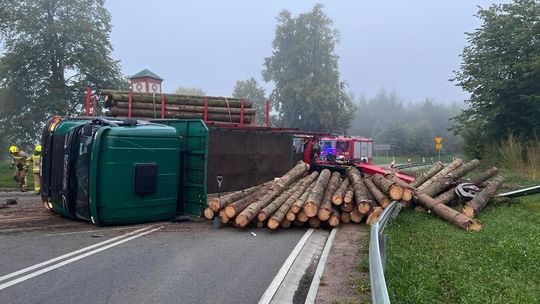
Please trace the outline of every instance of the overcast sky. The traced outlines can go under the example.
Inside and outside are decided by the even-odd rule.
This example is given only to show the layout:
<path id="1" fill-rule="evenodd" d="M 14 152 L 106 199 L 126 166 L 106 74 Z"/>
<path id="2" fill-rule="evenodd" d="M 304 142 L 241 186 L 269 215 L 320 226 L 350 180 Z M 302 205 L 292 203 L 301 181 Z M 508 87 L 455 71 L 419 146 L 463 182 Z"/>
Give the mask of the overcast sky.
<path id="1" fill-rule="evenodd" d="M 324 3 L 324 11 L 334 22 L 334 27 L 341 32 L 341 42 L 335 50 L 339 57 L 341 76 L 349 85 L 349 89 L 357 95 L 373 96 L 381 88 L 395 91 L 407 101 L 416 101 L 431 97 L 440 102 L 463 101 L 468 95 L 448 80 L 460 63 L 459 55 L 466 43 L 464 32 L 472 31 L 481 25 L 475 16 L 477 6 L 488 7 L 493 1 L 454 0 L 450 1 L 353 1 L 349 0 L 319 1 L 289 1 L 283 0 L 261 1 L 250 0 L 234 1 L 178 1 L 168 0 L 134 1 L 107 0 L 106 5 L 112 16 L 113 29 L 111 39 L 114 48 L 113 57 L 121 61 L 123 73 L 133 75 L 146 67 L 164 79 L 164 92 L 170 92 L 181 86 L 198 86 L 211 95 L 231 95 L 235 81 L 255 77 L 270 93 L 271 85 L 262 83 L 263 58 L 271 55 L 271 46 L 276 25 L 276 17 L 282 9 L 290 10 L 294 15 L 311 10 L 315 3 Z"/>

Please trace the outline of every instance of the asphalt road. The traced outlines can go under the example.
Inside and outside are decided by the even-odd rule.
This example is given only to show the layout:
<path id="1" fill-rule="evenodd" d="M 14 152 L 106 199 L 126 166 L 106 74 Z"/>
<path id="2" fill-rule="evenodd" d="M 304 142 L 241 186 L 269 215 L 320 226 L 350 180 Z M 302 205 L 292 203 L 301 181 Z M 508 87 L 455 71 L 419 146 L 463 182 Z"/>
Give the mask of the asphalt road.
<path id="1" fill-rule="evenodd" d="M 2 289 L 2 285 L 44 268 L 45 266 L 11 278 L 1 280 L 2 276 L 73 251 L 120 236 L 144 226 L 109 228 L 89 231 L 86 225 L 83 231 L 26 232 L 18 235 L 0 235 L 0 303 L 210 303 L 256 303 L 260 298 L 292 250 L 304 233 L 306 229 L 290 229 L 271 232 L 264 230 L 255 230 L 256 236 L 251 235 L 251 230 L 240 230 L 232 228 L 217 230 L 210 229 L 206 223 L 194 224 L 188 229 L 175 229 L 175 224 L 167 224 L 161 229 L 77 260 Z"/>

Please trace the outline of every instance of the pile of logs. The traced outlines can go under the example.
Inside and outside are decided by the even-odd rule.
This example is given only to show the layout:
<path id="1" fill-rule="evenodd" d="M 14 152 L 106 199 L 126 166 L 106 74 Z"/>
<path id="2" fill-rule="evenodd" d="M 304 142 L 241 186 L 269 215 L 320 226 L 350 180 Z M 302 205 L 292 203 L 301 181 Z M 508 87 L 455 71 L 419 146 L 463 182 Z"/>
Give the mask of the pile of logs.
<path id="1" fill-rule="evenodd" d="M 206 105 L 207 121 L 234 123 L 239 123 L 250 124 L 254 122 L 255 110 L 254 106 L 252 102 L 235 98 L 219 97 L 170 94 L 160 94 L 138 93 L 133 92 L 131 95 L 131 117 L 148 119 L 161 118 L 162 100 L 164 104 L 164 118 L 203 119 Z M 130 109 L 129 99 L 131 94 L 127 91 L 103 90 L 101 93 L 104 100 L 104 106 L 109 109 L 105 114 L 114 117 L 128 117 Z"/>
<path id="2" fill-rule="evenodd" d="M 390 174 L 386 176 L 378 174 L 371 177 L 364 176 L 354 167 L 348 168 L 344 175 L 325 169 L 307 174 L 310 166 L 300 161 L 295 167 L 280 178 L 251 188 L 227 194 L 219 198 L 210 198 L 204 215 L 208 220 L 218 216 L 223 224 L 229 223 L 242 228 L 252 225 L 273 229 L 308 225 L 313 228 L 322 227 L 334 227 L 342 223 L 359 223 L 363 221 L 370 225 L 374 223 L 392 200 L 401 201 L 406 205 L 413 200 L 413 192 L 408 185 Z"/>
<path id="3" fill-rule="evenodd" d="M 445 167 L 439 163 L 435 164 L 429 171 L 417 177 L 414 182 L 408 185 L 410 190 L 413 191 L 415 199 L 418 204 L 417 210 L 423 210 L 426 208 L 437 215 L 451 223 L 467 231 L 479 231 L 482 226 L 474 218 L 488 203 L 497 190 L 501 187 L 504 180 L 503 176 L 497 175 L 498 169 L 494 167 L 488 169 L 478 174 L 470 180 L 464 180 L 463 177 L 480 165 L 480 161 L 475 159 L 465 163 L 459 157 Z M 473 199 L 467 202 L 463 202 L 464 206 L 461 213 L 447 205 L 451 202 L 455 201 L 457 197 L 454 186 L 459 183 L 465 182 L 482 188 L 479 192 L 475 194 Z"/>

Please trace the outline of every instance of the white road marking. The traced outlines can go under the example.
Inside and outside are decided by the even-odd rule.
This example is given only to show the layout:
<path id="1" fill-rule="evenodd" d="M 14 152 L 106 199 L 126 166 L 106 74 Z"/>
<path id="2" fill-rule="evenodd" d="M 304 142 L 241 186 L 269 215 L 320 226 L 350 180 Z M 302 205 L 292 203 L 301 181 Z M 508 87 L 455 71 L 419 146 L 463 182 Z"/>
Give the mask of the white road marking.
<path id="1" fill-rule="evenodd" d="M 311 228 L 307 231 L 299 241 L 278 272 L 269 286 L 261 298 L 258 303 L 261 304 L 267 304 L 271 301 L 285 277 L 291 266 L 312 233 L 315 230 Z"/>
<path id="2" fill-rule="evenodd" d="M 305 302 L 305 304 L 310 304 L 315 303 L 316 296 L 318 291 L 318 288 L 320 284 L 320 279 L 323 273 L 329 253 L 331 247 L 336 233 L 338 228 L 333 228 L 327 240 L 318 263 L 318 265 L 308 292 Z"/>
<path id="3" fill-rule="evenodd" d="M 0 282 L 4 281 L 8 279 L 28 272 L 33 270 L 56 262 L 64 259 L 78 254 L 103 245 L 113 242 L 128 236 L 139 233 L 148 229 L 153 227 L 152 226 L 148 226 L 143 228 L 130 232 L 120 236 L 115 237 L 99 243 L 80 249 L 63 255 L 43 262 L 23 269 L 0 277 Z"/>

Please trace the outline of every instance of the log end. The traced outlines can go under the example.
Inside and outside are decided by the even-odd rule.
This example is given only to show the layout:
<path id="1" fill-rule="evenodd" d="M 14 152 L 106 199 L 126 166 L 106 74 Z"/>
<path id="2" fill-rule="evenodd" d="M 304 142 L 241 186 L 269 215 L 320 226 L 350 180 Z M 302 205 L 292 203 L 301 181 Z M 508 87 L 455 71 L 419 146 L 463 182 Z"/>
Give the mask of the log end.
<path id="1" fill-rule="evenodd" d="M 303 209 L 304 212 L 307 217 L 311 218 L 316 216 L 318 212 L 318 207 L 312 202 L 306 202 Z"/>
<path id="2" fill-rule="evenodd" d="M 476 213 L 473 207 L 469 206 L 466 205 L 463 209 L 462 212 L 464 215 L 472 219 L 473 218 L 475 217 Z"/>
<path id="3" fill-rule="evenodd" d="M 258 221 L 261 222 L 265 221 L 267 218 L 267 214 L 263 212 L 260 212 L 257 216 Z"/>
<path id="4" fill-rule="evenodd" d="M 204 213 L 204 217 L 209 220 L 213 219 L 214 215 L 214 211 L 208 207 L 209 208 L 205 208 Z"/>
<path id="5" fill-rule="evenodd" d="M 235 221 L 235 222 L 238 227 L 244 228 L 248 223 L 247 217 L 245 215 L 241 214 L 240 214 L 236 216 Z"/>
<path id="6" fill-rule="evenodd" d="M 476 222 L 473 221 L 469 227 L 468 227 L 467 231 L 480 231 L 482 229 L 482 225 L 480 223 Z"/>
<path id="7" fill-rule="evenodd" d="M 369 202 L 365 201 L 361 202 L 357 205 L 358 212 L 362 214 L 366 214 L 370 212 L 371 208 L 371 204 Z"/>
<path id="8" fill-rule="evenodd" d="M 342 204 L 343 202 L 343 197 L 340 195 L 334 195 L 332 199 L 332 203 L 335 205 L 339 205 L 338 206 Z"/>
<path id="9" fill-rule="evenodd" d="M 285 229 L 290 227 L 291 226 L 291 222 L 287 220 L 283 220 L 285 221 L 282 221 L 280 226 L 283 228 L 285 228 Z"/>
<path id="10" fill-rule="evenodd" d="M 393 185 L 389 190 L 389 194 L 392 199 L 395 200 L 401 200 L 403 196 L 403 188 L 397 185 Z"/>
<path id="11" fill-rule="evenodd" d="M 332 227 L 336 227 L 340 222 L 340 218 L 337 216 L 331 216 L 328 220 L 328 224 Z"/>
<path id="12" fill-rule="evenodd" d="M 219 202 L 217 198 L 215 199 L 211 199 L 208 203 L 209 208 L 213 211 L 216 212 L 220 211 L 219 210 Z"/>
<path id="13" fill-rule="evenodd" d="M 287 220 L 292 222 L 293 221 L 296 219 L 296 214 L 292 212 L 288 212 L 286 216 L 286 218 Z"/>
<path id="14" fill-rule="evenodd" d="M 321 221 L 327 221 L 329 219 L 331 215 L 331 211 L 327 209 L 320 209 L 317 216 Z"/>
<path id="15" fill-rule="evenodd" d="M 267 227 L 270 229 L 274 230 L 278 228 L 280 224 L 278 221 L 273 218 L 271 218 L 268 220 Z"/>
<path id="16" fill-rule="evenodd" d="M 229 206 L 225 207 L 224 211 L 226 215 L 230 218 L 234 218 L 236 216 L 236 212 L 234 208 L 232 206 Z"/>

